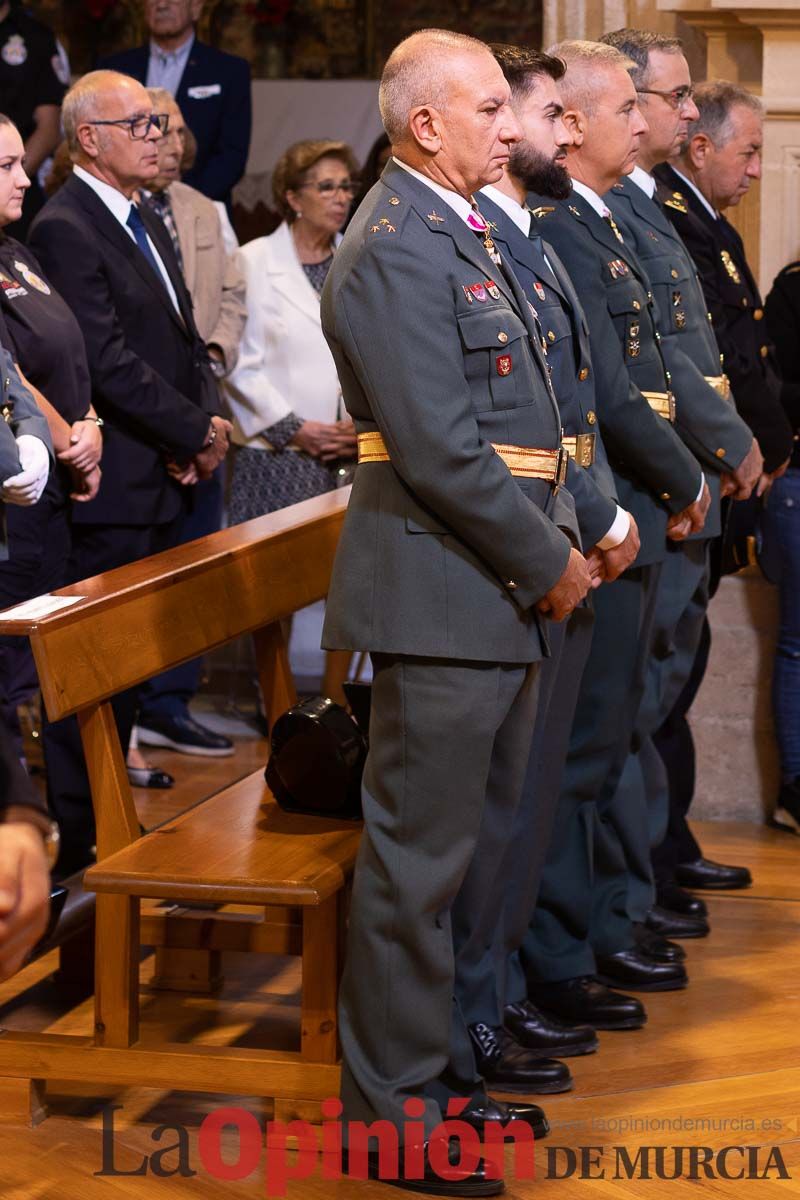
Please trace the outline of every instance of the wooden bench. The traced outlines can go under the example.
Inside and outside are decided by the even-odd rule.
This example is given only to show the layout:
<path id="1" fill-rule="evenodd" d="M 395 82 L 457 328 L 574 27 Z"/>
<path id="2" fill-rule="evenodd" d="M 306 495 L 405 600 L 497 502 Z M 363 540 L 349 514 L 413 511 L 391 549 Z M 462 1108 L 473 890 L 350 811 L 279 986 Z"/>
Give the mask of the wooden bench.
<path id="1" fill-rule="evenodd" d="M 296 701 L 281 623 L 295 611 L 325 596 L 348 493 L 344 491 L 322 496 L 67 588 L 58 594 L 86 597 L 72 607 L 22 625 L 0 620 L 0 632 L 29 635 L 50 719 L 77 713 L 90 778 L 97 828 L 98 863 L 85 874 L 85 886 L 96 892 L 95 1030 L 92 1037 L 0 1032 L 0 1099 L 5 1119 L 41 1114 L 45 1082 L 52 1079 L 269 1096 L 283 1115 L 335 1094 L 338 1086 L 336 1002 L 347 892 L 361 831 L 357 824 L 285 814 L 274 804 L 259 770 L 142 837 L 110 704 L 114 694 L 246 634 L 254 634 L 258 672 L 269 723 Z M 230 949 L 302 955 L 301 1039 L 299 1052 L 164 1043 L 140 1044 L 138 1004 L 140 945 L 157 946 L 166 964 L 179 955 L 215 955 Z M 141 898 L 165 902 L 168 907 L 140 915 Z M 251 909 L 244 914 L 214 908 L 233 904 Z"/>

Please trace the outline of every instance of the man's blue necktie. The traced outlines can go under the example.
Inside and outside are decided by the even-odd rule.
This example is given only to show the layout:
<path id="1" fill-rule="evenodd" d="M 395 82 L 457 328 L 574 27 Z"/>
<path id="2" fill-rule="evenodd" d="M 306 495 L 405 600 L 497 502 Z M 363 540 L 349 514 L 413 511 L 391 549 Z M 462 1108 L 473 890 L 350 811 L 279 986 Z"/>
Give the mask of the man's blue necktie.
<path id="1" fill-rule="evenodd" d="M 163 278 L 153 251 L 148 240 L 146 229 L 136 205 L 132 204 L 127 220 L 127 224 L 133 233 L 137 244 L 161 283 L 163 284 Z"/>

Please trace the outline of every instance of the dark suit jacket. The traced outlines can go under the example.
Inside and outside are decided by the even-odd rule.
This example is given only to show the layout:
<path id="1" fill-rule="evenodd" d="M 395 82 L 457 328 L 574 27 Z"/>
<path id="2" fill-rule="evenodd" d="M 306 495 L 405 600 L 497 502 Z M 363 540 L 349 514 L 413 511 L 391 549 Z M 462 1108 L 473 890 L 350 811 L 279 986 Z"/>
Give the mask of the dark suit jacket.
<path id="1" fill-rule="evenodd" d="M 142 205 L 141 216 L 171 278 L 182 312 L 178 315 L 161 280 L 140 250 L 93 190 L 73 175 L 43 209 L 33 224 L 29 242 L 51 281 L 76 314 L 84 336 L 91 376 L 93 404 L 105 422 L 101 488 L 95 500 L 75 507 L 74 519 L 82 522 L 121 525 L 165 523 L 177 516 L 188 492 L 167 475 L 167 456 L 187 461 L 206 441 L 210 416 L 219 411 L 218 395 L 204 345 L 194 325 L 190 299 L 177 264 L 169 236 L 160 220 Z"/>
<path id="2" fill-rule="evenodd" d="M 676 400 L 676 429 L 704 467 L 713 499 L 703 531 L 697 537 L 706 538 L 721 533 L 719 474 L 737 468 L 752 445 L 752 431 L 737 413 L 734 404 L 716 392 L 710 381 L 724 373 L 719 348 L 708 317 L 706 303 L 695 265 L 666 209 L 630 179 L 623 179 L 604 197 L 646 272 L 654 297 L 653 311 Z"/>
<path id="3" fill-rule="evenodd" d="M 358 465 L 329 590 L 323 636 L 325 646 L 447 658 L 516 663 L 538 661 L 543 652 L 539 618 L 533 605 L 557 582 L 567 564 L 571 545 L 558 526 L 575 528 L 574 508 L 564 488 L 556 496 L 546 480 L 511 474 L 492 444 L 554 450 L 560 443 L 560 421 L 540 343 L 525 298 L 510 272 L 507 279 L 463 220 L 427 186 L 391 161 L 351 222 L 334 259 L 322 296 L 322 326 L 336 363 L 345 402 L 359 432 L 380 432 L 391 459 Z"/>
<path id="4" fill-rule="evenodd" d="M 564 431 L 566 435 L 595 434 L 595 464 L 586 470 L 570 460 L 566 486 L 574 498 L 584 550 L 594 546 L 608 531 L 616 516 L 615 486 L 596 419 L 597 406 L 586 319 L 568 275 L 552 247 L 543 245 L 541 237 L 527 238 L 514 222 L 484 191 L 478 198 L 481 212 L 493 225 L 493 236 L 504 262 L 510 263 L 527 299 L 536 310 L 546 345 L 548 364 Z M 544 259 L 545 251 L 552 271 Z"/>
<path id="5" fill-rule="evenodd" d="M 619 243 L 611 229 L 577 192 L 565 201 L 540 200 L 542 235 L 553 245 L 573 280 L 578 281 L 579 295 L 588 320 L 600 424 L 609 461 L 614 472 L 620 504 L 635 516 L 642 541 L 637 566 L 661 561 L 666 553 L 666 527 L 668 514 L 678 512 L 696 500 L 701 484 L 701 468 L 678 436 L 673 425 L 650 407 L 642 392 L 665 393 L 670 389 L 651 311 L 652 300 L 648 281 L 631 245 Z"/>
<path id="6" fill-rule="evenodd" d="M 794 262 L 786 266 L 777 276 L 765 303 L 765 311 L 770 336 L 774 342 L 782 377 L 782 388 L 781 395 L 783 406 L 795 432 L 800 432 L 800 262 Z M 795 442 L 794 467 L 800 460 L 800 443 Z"/>
<path id="7" fill-rule="evenodd" d="M 186 123 L 197 140 L 197 158 L 191 170 L 183 177 L 183 181 L 213 199 L 230 203 L 231 191 L 245 171 L 251 136 L 252 112 L 249 64 L 244 59 L 218 50 L 195 40 L 175 98 Z M 149 59 L 149 45 L 107 57 L 99 66 L 128 74 L 145 84 Z"/>
<path id="8" fill-rule="evenodd" d="M 724 217 L 714 219 L 694 193 L 668 164 L 661 164 L 655 171 L 659 184 L 659 195 L 690 253 L 699 272 L 717 340 L 724 359 L 724 370 L 729 376 L 737 409 L 759 441 L 767 472 L 776 469 L 792 452 L 792 430 L 781 405 L 779 376 L 773 350 L 768 338 L 762 302 L 756 283 L 748 267 L 741 237 Z"/>

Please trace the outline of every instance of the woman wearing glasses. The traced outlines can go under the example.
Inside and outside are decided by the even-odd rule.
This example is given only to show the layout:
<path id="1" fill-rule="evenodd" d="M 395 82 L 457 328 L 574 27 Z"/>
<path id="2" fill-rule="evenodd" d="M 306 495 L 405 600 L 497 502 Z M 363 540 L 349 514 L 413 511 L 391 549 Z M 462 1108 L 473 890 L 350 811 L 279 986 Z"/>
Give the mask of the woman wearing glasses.
<path id="1" fill-rule="evenodd" d="M 333 489 L 343 460 L 353 459 L 357 450 L 354 430 L 342 407 L 338 376 L 320 326 L 319 297 L 357 185 L 354 155 L 343 142 L 304 141 L 290 147 L 276 165 L 272 181 L 274 200 L 284 219 L 274 234 L 247 243 L 238 253 L 247 284 L 247 320 L 236 367 L 225 382 L 234 421 L 233 442 L 240 447 L 234 461 L 230 508 L 230 523 L 239 523 Z"/>
<path id="2" fill-rule="evenodd" d="M 229 518 L 233 525 L 331 490 L 347 478 L 348 468 L 356 459 L 356 438 L 352 423 L 344 410 L 335 365 L 320 327 L 320 294 L 354 194 L 358 191 L 357 166 L 350 148 L 342 142 L 310 139 L 291 146 L 277 163 L 272 178 L 273 198 L 284 219 L 273 234 L 242 246 L 237 257 L 247 283 L 247 319 L 236 366 L 224 382 L 234 423 L 233 440 L 238 447 L 233 466 Z M 339 692 L 333 683 L 328 693 Z"/>

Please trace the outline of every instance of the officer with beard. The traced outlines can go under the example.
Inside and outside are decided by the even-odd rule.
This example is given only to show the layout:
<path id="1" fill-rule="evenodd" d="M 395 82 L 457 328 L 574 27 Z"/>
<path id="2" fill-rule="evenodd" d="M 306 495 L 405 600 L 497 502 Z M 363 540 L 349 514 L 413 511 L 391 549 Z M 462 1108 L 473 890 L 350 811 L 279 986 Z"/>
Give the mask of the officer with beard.
<path id="1" fill-rule="evenodd" d="M 538 712 L 523 794 L 509 848 L 495 880 L 481 878 L 479 854 L 462 890 L 454 917 L 457 997 L 474 1041 L 480 1069 L 490 1086 L 509 1088 L 526 1083 L 532 1092 L 555 1090 L 556 1081 L 534 1063 L 542 1053 L 568 1057 L 591 1052 L 598 1047 L 594 1029 L 587 1025 L 570 1026 L 542 1014 L 527 998 L 527 985 L 518 955 L 536 899 L 540 874 L 551 831 L 580 680 L 590 648 L 593 616 L 590 603 L 577 607 L 567 621 L 549 627 L 550 655 L 542 669 Z M 595 585 L 617 578 L 635 559 L 640 543 L 635 519 L 616 503 L 616 490 L 596 418 L 595 375 L 591 365 L 588 325 L 574 287 L 553 248 L 542 241 L 537 220 L 525 202 L 528 192 L 563 200 L 571 193 L 571 182 L 563 161 L 571 137 L 561 119 L 562 106 L 557 85 L 565 70 L 563 62 L 538 51 L 510 46 L 493 46 L 493 51 L 511 89 L 511 105 L 525 137 L 511 149 L 510 161 L 500 181 L 483 188 L 476 199 L 504 263 L 512 267 L 536 315 L 570 455 L 567 486 L 574 498 L 584 552 L 592 567 Z M 481 921 L 479 898 L 486 890 L 505 889 L 504 919 L 491 929 Z"/>

